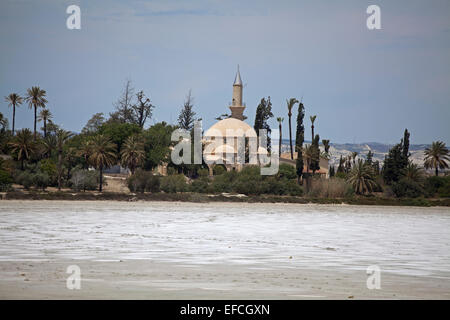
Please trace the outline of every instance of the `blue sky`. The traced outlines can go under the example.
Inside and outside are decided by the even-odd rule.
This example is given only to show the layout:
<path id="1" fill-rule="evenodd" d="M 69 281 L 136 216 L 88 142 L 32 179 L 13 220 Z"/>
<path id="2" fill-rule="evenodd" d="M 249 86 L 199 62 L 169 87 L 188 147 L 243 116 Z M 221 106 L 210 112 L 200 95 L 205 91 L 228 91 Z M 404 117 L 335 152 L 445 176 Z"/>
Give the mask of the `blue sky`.
<path id="1" fill-rule="evenodd" d="M 96 112 L 110 113 L 127 77 L 131 79 L 136 89 L 147 93 L 156 107 L 151 123 L 160 121 L 175 122 L 186 94 L 190 88 L 195 99 L 195 110 L 202 119 L 205 129 L 215 122 L 214 118 L 228 110 L 237 63 L 241 69 L 248 122 L 253 124 L 255 110 L 261 98 L 271 96 L 274 116 L 285 116 L 283 135 L 287 137 L 286 98 L 303 96 L 309 127 L 309 115 L 317 115 L 316 132 L 333 142 L 376 142 L 393 143 L 399 141 L 405 128 L 410 129 L 412 143 L 428 143 L 438 139 L 450 144 L 450 2 L 446 0 L 416 1 L 399 0 L 393 1 L 264 1 L 203 0 L 197 1 L 144 1 L 92 0 L 88 1 L 26 0 L 1 0 L 0 5 L 0 93 L 2 97 L 12 92 L 25 93 L 27 88 L 37 85 L 47 90 L 50 109 L 54 115 L 54 121 L 67 129 L 79 132 L 89 118 Z M 67 30 L 66 25 L 66 7 L 75 3 L 81 7 L 81 30 Z M 381 7 L 381 30 L 368 30 L 366 26 L 366 7 L 375 3 Z M 33 114 L 23 105 L 17 113 L 17 128 L 33 126 Z M 1 99 L 0 111 L 10 118 L 12 112 Z M 277 125 L 273 118 L 272 127 Z"/>

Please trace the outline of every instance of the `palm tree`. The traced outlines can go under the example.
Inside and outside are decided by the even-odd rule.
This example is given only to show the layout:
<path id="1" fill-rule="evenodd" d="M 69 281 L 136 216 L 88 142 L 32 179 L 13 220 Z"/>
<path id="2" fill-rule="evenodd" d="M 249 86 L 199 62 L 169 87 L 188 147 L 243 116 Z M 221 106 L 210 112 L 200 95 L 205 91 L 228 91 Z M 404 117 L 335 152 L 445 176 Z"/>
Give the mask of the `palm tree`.
<path id="1" fill-rule="evenodd" d="M 89 157 L 91 153 L 92 148 L 91 146 L 91 142 L 90 140 L 86 140 L 82 142 L 80 147 L 78 148 L 77 155 L 78 157 L 82 157 L 84 160 L 85 169 L 88 169 L 89 165 Z"/>
<path id="2" fill-rule="evenodd" d="M 446 147 L 444 142 L 440 141 L 436 141 L 432 143 L 431 148 L 426 148 L 424 152 L 425 153 L 424 164 L 425 168 L 429 169 L 430 168 L 435 168 L 435 175 L 438 176 L 438 169 L 444 169 L 449 168 L 447 161 L 450 161 L 449 154 L 449 149 Z"/>
<path id="3" fill-rule="evenodd" d="M 71 176 L 71 170 L 75 164 L 77 153 L 76 149 L 73 147 L 69 147 L 66 152 L 64 161 L 65 160 L 67 164 L 67 180 L 68 182 Z"/>
<path id="4" fill-rule="evenodd" d="M 145 157 L 144 143 L 143 143 L 141 137 L 134 135 L 127 138 L 122 148 L 121 155 L 122 165 L 128 167 L 133 175 L 135 170 L 143 161 Z"/>
<path id="5" fill-rule="evenodd" d="M 284 118 L 282 117 L 277 117 L 277 120 L 279 124 L 279 157 L 281 156 L 281 152 L 282 138 L 282 123 L 284 120 Z"/>
<path id="6" fill-rule="evenodd" d="M 315 148 L 311 143 L 310 145 L 306 145 L 303 149 L 303 157 L 305 161 L 306 167 L 306 173 L 309 173 L 309 170 L 312 162 L 314 161 L 318 161 L 320 156 L 320 155 L 317 148 Z"/>
<path id="7" fill-rule="evenodd" d="M 63 151 L 65 143 L 69 140 L 72 135 L 73 134 L 69 132 L 62 129 L 60 129 L 56 132 L 56 136 L 58 155 L 58 190 L 61 190 L 61 186 L 62 168 L 62 159 Z"/>
<path id="8" fill-rule="evenodd" d="M 57 140 L 55 135 L 47 135 L 46 137 L 41 140 L 42 151 L 41 151 L 43 156 L 47 158 L 51 157 L 53 151 L 56 149 L 57 145 Z"/>
<path id="9" fill-rule="evenodd" d="M 324 149 L 325 153 L 329 153 L 330 145 L 330 140 L 324 139 L 322 141 L 323 146 L 324 144 Z"/>
<path id="10" fill-rule="evenodd" d="M 41 110 L 38 117 L 38 122 L 43 121 L 44 127 L 44 137 L 48 136 L 47 135 L 47 121 L 51 119 L 52 119 L 52 114 L 49 109 L 45 109 Z"/>
<path id="11" fill-rule="evenodd" d="M 46 105 L 47 101 L 45 98 L 46 94 L 46 91 L 41 89 L 37 86 L 33 86 L 32 88 L 27 89 L 27 93 L 26 100 L 28 102 L 29 106 L 30 109 L 34 107 L 34 138 L 36 141 L 36 133 L 37 113 L 37 108 L 40 107 L 45 108 L 45 103 Z"/>
<path id="12" fill-rule="evenodd" d="M 25 169 L 24 168 L 24 161 L 29 160 L 35 151 L 35 143 L 31 132 L 28 128 L 18 131 L 12 142 L 8 143 L 12 148 L 12 153 L 17 153 L 17 160 L 21 162 L 21 170 Z"/>
<path id="13" fill-rule="evenodd" d="M 13 110 L 12 127 L 12 132 L 14 136 L 15 130 L 15 117 L 16 107 L 17 107 L 23 103 L 23 99 L 19 94 L 15 93 L 12 93 L 5 97 L 5 101 L 8 102 L 8 106 L 12 106 Z"/>
<path id="14" fill-rule="evenodd" d="M 374 174 L 372 168 L 368 165 L 363 162 L 362 159 L 358 159 L 357 163 L 350 172 L 348 178 L 348 182 L 352 185 L 354 189 L 357 194 L 364 194 L 367 192 L 371 193 L 377 185 L 374 179 Z"/>
<path id="15" fill-rule="evenodd" d="M 289 127 L 289 134 L 290 144 L 291 160 L 293 160 L 293 153 L 292 136 L 291 121 L 292 113 L 292 109 L 295 105 L 295 104 L 299 102 L 298 100 L 294 98 L 290 98 L 289 100 L 286 100 L 287 104 L 288 111 Z"/>
<path id="16" fill-rule="evenodd" d="M 351 157 L 353 160 L 353 165 L 357 164 L 356 163 L 356 158 L 358 154 L 358 152 L 352 152 Z"/>
<path id="17" fill-rule="evenodd" d="M 312 140 L 310 141 L 313 141 L 315 136 L 314 135 L 314 123 L 316 119 L 317 116 L 315 115 L 311 116 L 310 115 L 311 124 L 312 136 Z"/>
<path id="18" fill-rule="evenodd" d="M 95 168 L 99 170 L 99 191 L 102 192 L 103 176 L 102 178 L 103 169 L 109 167 L 113 165 L 116 158 L 116 145 L 106 136 L 101 134 L 93 137 L 91 141 L 91 153 L 89 157 L 90 162 Z"/>
<path id="19" fill-rule="evenodd" d="M 309 191 L 311 187 L 311 181 L 309 173 L 309 170 L 311 165 L 314 161 L 318 161 L 320 156 L 317 148 L 315 148 L 311 143 L 310 145 L 306 145 L 303 149 L 302 154 L 305 161 L 306 169 L 306 187 L 307 191 Z"/>
<path id="20" fill-rule="evenodd" d="M 403 176 L 407 179 L 411 181 L 419 183 L 422 182 L 424 177 L 422 169 L 418 167 L 418 165 L 413 163 L 412 161 L 408 161 L 407 165 L 402 171 Z"/>

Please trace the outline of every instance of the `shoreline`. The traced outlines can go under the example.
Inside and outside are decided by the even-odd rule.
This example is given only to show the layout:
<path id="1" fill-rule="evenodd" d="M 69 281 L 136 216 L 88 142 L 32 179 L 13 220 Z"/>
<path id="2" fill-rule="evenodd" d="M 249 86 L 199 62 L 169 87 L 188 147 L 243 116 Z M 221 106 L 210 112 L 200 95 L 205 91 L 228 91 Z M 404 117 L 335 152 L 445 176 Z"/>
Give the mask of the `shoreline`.
<path id="1" fill-rule="evenodd" d="M 367 275 L 365 270 L 318 269 L 310 268 L 290 268 L 288 262 L 285 268 L 262 268 L 257 265 L 229 265 L 209 264 L 205 265 L 187 264 L 176 265 L 167 262 L 150 260 L 123 260 L 107 262 L 69 259 L 54 261 L 24 261 L 8 262 L 0 261 L 0 299 L 189 299 L 301 299 L 445 299 L 449 298 L 448 283 L 438 278 L 427 276 L 414 276 L 382 272 L 381 290 L 370 290 L 366 287 Z M 70 290 L 66 288 L 67 268 L 72 265 L 79 266 L 81 273 L 81 290 Z"/>
<path id="2" fill-rule="evenodd" d="M 152 202 L 156 201 L 167 202 L 219 203 L 217 202 L 246 203 L 277 203 L 300 204 L 352 205 L 381 206 L 404 206 L 427 207 L 450 207 L 450 198 L 435 199 L 419 198 L 402 198 L 398 199 L 394 198 L 366 197 L 338 198 L 314 198 L 291 196 L 265 195 L 251 195 L 247 196 L 243 195 L 223 194 L 183 193 L 127 193 L 105 192 L 101 193 L 95 192 L 69 192 L 65 191 L 57 192 L 36 192 L 34 191 L 27 193 L 15 191 L 1 193 L 1 200 L 32 200 L 36 201 L 43 200 L 89 201 L 125 201 L 129 202 L 140 201 Z"/>

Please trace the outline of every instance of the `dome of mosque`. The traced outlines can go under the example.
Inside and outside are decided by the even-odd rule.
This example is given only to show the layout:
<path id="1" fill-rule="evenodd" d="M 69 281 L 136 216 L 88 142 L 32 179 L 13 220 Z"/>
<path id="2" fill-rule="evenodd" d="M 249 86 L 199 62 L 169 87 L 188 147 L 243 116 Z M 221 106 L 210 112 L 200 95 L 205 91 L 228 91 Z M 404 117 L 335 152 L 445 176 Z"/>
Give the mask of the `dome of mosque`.
<path id="1" fill-rule="evenodd" d="M 227 118 L 216 123 L 208 129 L 204 135 L 206 137 L 214 137 L 218 136 L 227 137 L 239 137 L 243 136 L 248 137 L 252 137 L 256 138 L 257 136 L 255 130 L 249 125 L 245 122 L 238 119 L 232 118 Z"/>

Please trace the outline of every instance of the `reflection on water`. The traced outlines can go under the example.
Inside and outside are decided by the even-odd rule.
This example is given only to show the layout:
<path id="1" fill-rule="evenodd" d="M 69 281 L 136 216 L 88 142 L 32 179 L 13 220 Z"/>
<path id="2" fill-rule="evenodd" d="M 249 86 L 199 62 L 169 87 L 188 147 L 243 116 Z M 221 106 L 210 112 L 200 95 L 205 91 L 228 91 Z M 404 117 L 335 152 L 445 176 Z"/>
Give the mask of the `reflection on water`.
<path id="1" fill-rule="evenodd" d="M 252 264 L 252 268 L 318 268 L 365 269 L 370 265 L 377 264 L 385 271 L 450 278 L 450 210 L 446 208 L 348 206 L 268 204 L 210 204 L 142 202 L 137 203 L 113 202 L 4 201 L 0 201 L 0 260 L 26 260 L 85 259 L 94 260 L 149 259 L 187 264 Z"/>

